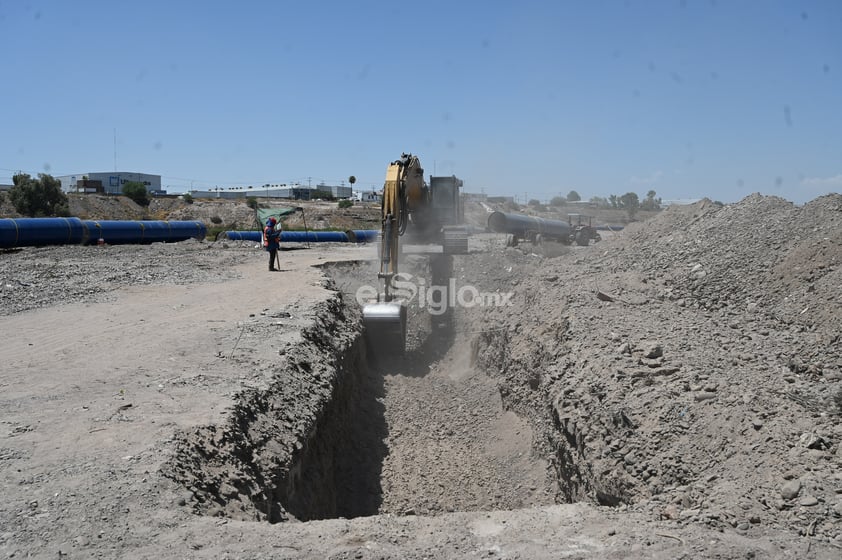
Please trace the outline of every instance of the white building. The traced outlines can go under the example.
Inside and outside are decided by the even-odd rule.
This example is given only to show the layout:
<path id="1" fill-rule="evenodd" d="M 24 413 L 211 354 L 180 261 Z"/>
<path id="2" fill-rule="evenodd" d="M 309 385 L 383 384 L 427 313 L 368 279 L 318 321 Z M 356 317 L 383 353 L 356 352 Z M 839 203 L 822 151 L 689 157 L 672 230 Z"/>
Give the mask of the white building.
<path id="1" fill-rule="evenodd" d="M 324 183 L 319 183 L 313 190 L 318 192 L 313 192 L 313 198 L 319 198 L 321 193 L 328 196 L 339 199 L 348 199 L 352 197 L 352 187 L 347 186 L 327 185 Z"/>
<path id="2" fill-rule="evenodd" d="M 376 191 L 372 190 L 370 191 L 354 191 L 352 199 L 356 201 L 365 202 L 381 202 L 381 194 Z"/>
<path id="3" fill-rule="evenodd" d="M 122 194 L 123 186 L 129 182 L 138 182 L 145 185 L 148 192 L 155 194 L 163 192 L 161 188 L 161 176 L 142 173 L 114 171 L 115 172 L 99 172 L 83 173 L 56 177 L 61 183 L 61 187 L 64 192 L 86 192 L 79 183 L 86 179 L 88 184 L 100 182 L 105 194 Z"/>

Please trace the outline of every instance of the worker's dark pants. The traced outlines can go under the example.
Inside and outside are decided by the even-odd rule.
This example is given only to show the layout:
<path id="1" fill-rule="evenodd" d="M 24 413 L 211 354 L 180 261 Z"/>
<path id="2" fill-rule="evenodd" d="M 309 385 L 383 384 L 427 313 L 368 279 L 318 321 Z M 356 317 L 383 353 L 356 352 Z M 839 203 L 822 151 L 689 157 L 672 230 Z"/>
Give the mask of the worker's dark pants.
<path id="1" fill-rule="evenodd" d="M 271 270 L 275 268 L 275 264 L 277 256 L 277 249 L 270 249 L 268 250 L 269 254 L 269 269 Z"/>

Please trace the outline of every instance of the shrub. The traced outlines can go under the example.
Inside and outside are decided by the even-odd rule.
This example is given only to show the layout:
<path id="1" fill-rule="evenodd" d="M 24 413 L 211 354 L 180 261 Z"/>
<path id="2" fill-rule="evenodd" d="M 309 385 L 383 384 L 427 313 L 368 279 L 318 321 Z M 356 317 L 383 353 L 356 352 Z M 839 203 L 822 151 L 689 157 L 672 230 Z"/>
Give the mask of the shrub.
<path id="1" fill-rule="evenodd" d="M 246 198 L 246 202 L 247 206 L 253 209 L 258 209 L 259 205 L 258 198 L 254 196 L 250 196 Z"/>
<path id="2" fill-rule="evenodd" d="M 144 207 L 150 205 L 150 200 L 146 186 L 143 183 L 130 181 L 125 183 L 122 189 L 122 194 L 134 201 L 137 204 Z"/>
<path id="3" fill-rule="evenodd" d="M 194 197 L 189 193 L 185 193 L 182 197 L 185 203 L 190 204 L 194 203 Z"/>
<path id="4" fill-rule="evenodd" d="M 210 220 L 213 224 L 217 224 L 217 225 L 222 223 L 222 218 L 217 215 L 214 216 L 210 218 Z"/>
<path id="5" fill-rule="evenodd" d="M 354 205 L 353 201 L 349 200 L 340 200 L 338 203 L 338 207 L 341 209 L 352 207 Z"/>
<path id="6" fill-rule="evenodd" d="M 14 185 L 9 192 L 9 197 L 17 212 L 23 215 L 32 217 L 45 216 L 69 216 L 69 209 L 67 196 L 61 190 L 61 184 L 58 180 L 47 174 L 39 174 L 36 180 L 27 174 L 19 173 L 13 176 Z"/>

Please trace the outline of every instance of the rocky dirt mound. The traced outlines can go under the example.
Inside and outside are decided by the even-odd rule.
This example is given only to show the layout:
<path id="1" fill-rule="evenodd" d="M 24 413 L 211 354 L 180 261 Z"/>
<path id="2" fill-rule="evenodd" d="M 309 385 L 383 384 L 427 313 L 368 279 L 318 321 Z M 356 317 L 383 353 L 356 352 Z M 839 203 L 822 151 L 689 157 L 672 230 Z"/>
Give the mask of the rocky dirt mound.
<path id="1" fill-rule="evenodd" d="M 470 256 L 464 279 L 490 289 L 514 291 L 512 308 L 484 310 L 481 324 L 499 327 L 481 334 L 478 360 L 497 378 L 506 404 L 531 420 L 539 437 L 537 444 L 553 456 L 561 487 L 560 500 L 590 500 L 613 506 L 625 504 L 660 518 L 747 530 L 762 526 L 816 535 L 842 546 L 842 424 L 842 360 L 838 323 L 842 310 L 839 263 L 842 256 L 842 196 L 828 195 L 799 208 L 777 198 L 754 195 L 724 208 L 705 200 L 691 207 L 675 207 L 613 239 L 551 260 L 512 249 Z"/>
<path id="2" fill-rule="evenodd" d="M 648 270 L 649 280 L 661 282 L 667 288 L 661 296 L 695 308 L 764 314 L 785 324 L 796 324 L 830 338 L 838 334 L 838 306 L 842 301 L 839 287 L 842 283 L 842 195 L 827 195 L 799 208 L 779 198 L 753 195 L 734 205 L 719 207 L 705 201 L 677 211 L 667 211 L 630 234 L 631 245 L 625 255 L 631 267 Z"/>
<path id="3" fill-rule="evenodd" d="M 158 214 L 163 213 L 167 220 L 200 220 L 210 228 L 221 227 L 234 230 L 247 229 L 258 229 L 254 210 L 243 201 L 211 200 L 196 200 L 190 204 L 183 203 L 172 205 L 168 205 L 162 201 L 159 212 L 154 209 L 157 208 L 150 203 L 150 210 Z"/>
<path id="4" fill-rule="evenodd" d="M 369 203 L 356 203 L 352 206 L 347 208 L 339 208 L 337 202 L 312 202 L 290 201 L 288 204 L 304 208 L 304 213 L 298 212 L 283 219 L 285 228 L 302 230 L 306 227 L 310 229 L 343 231 L 351 229 L 369 230 L 381 228 L 380 205 Z"/>

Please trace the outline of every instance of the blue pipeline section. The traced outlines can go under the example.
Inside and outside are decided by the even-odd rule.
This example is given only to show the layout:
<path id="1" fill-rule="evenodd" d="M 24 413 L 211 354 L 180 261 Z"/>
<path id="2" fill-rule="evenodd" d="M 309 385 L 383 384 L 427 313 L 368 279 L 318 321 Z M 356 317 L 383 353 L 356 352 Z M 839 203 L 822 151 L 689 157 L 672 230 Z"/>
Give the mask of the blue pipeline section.
<path id="1" fill-rule="evenodd" d="M 293 231 L 289 232 L 285 231 L 281 233 L 281 242 L 349 242 L 347 234 L 343 232 L 325 231 Z"/>
<path id="2" fill-rule="evenodd" d="M 204 239 L 207 232 L 206 227 L 202 222 L 197 221 L 83 221 L 88 230 L 89 237 L 88 242 L 96 244 L 100 238 L 107 244 L 122 244 L 164 242 L 174 242 L 186 240 L 191 238 Z"/>
<path id="3" fill-rule="evenodd" d="M 0 247 L 5 248 L 24 246 L 40 246 L 62 244 L 82 244 L 87 232 L 83 222 L 77 218 L 29 218 L 13 219 L 5 218 L 0 220 Z"/>
<path id="4" fill-rule="evenodd" d="M 236 240 L 262 242 L 262 232 L 258 231 L 227 231 L 222 233 L 219 237 L 226 238 L 230 240 Z"/>
<path id="5" fill-rule="evenodd" d="M 0 219 L 0 248 L 73 244 L 96 244 L 101 238 L 105 244 L 141 244 L 157 242 L 174 242 L 183 241 L 191 238 L 204 239 L 207 232 L 206 226 L 200 221 L 104 221 L 83 220 L 73 217 L 68 218 L 22 218 L 18 219 L 4 218 Z"/>
<path id="6" fill-rule="evenodd" d="M 347 233 L 349 240 L 359 243 L 364 243 L 373 242 L 377 241 L 381 232 L 378 230 L 349 230 Z"/>
<path id="7" fill-rule="evenodd" d="M 350 230 L 346 232 L 306 231 L 308 232 L 296 231 L 284 231 L 281 235 L 281 242 L 356 242 L 360 243 L 374 241 L 379 236 L 380 232 L 376 230 Z M 220 236 L 232 240 L 237 240 L 262 242 L 262 232 L 258 231 L 227 231 Z"/>

